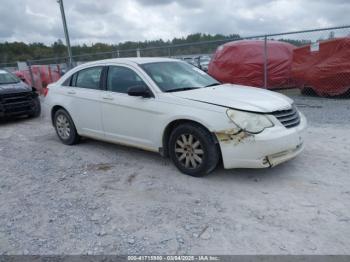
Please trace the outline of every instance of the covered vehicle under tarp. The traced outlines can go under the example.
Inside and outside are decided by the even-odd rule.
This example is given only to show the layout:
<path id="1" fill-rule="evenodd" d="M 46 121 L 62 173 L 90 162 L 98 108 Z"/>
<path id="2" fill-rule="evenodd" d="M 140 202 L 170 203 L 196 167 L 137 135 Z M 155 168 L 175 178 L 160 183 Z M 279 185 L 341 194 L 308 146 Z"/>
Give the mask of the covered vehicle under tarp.
<path id="1" fill-rule="evenodd" d="M 218 47 L 210 62 L 208 71 L 211 76 L 224 83 L 229 83 L 260 87 L 264 87 L 264 70 L 265 56 L 264 40 L 242 40 L 227 43 Z M 267 76 L 267 85 L 268 89 L 276 89 L 285 87 L 290 84 L 290 78 L 293 50 L 295 46 L 286 42 L 274 41 L 267 41 L 267 67 L 268 71 Z"/>
<path id="2" fill-rule="evenodd" d="M 32 83 L 31 76 L 29 70 L 29 69 L 15 71 L 14 74 L 19 78 L 30 86 L 34 87 L 40 94 L 46 94 L 47 90 L 46 88 L 49 83 L 55 82 L 60 78 L 61 72 L 60 74 L 60 69 L 58 65 L 53 67 L 49 65 L 32 65 L 31 67 L 33 78 L 34 83 Z"/>
<path id="3" fill-rule="evenodd" d="M 345 94 L 350 92 L 350 37 L 340 38 L 325 41 L 301 47 L 294 50 L 292 68 L 292 76 L 296 86 L 306 93 L 306 92 L 310 87 L 318 96 L 336 96 Z"/>

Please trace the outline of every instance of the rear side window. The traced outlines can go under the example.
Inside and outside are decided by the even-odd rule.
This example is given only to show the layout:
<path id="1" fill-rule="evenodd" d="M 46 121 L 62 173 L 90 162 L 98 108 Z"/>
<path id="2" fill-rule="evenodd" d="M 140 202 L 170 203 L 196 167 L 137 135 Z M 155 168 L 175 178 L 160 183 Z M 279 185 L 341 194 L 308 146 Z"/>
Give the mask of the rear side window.
<path id="1" fill-rule="evenodd" d="M 127 93 L 129 88 L 134 86 L 145 85 L 145 84 L 139 76 L 132 70 L 128 68 L 119 66 L 110 66 L 108 70 L 107 85 L 107 90 L 109 91 L 121 93 Z"/>
<path id="2" fill-rule="evenodd" d="M 103 67 L 93 67 L 91 68 L 83 69 L 72 76 L 72 82 L 71 82 L 74 86 L 83 88 L 92 89 L 100 89 L 100 80 Z M 74 84 L 75 81 L 75 85 Z"/>

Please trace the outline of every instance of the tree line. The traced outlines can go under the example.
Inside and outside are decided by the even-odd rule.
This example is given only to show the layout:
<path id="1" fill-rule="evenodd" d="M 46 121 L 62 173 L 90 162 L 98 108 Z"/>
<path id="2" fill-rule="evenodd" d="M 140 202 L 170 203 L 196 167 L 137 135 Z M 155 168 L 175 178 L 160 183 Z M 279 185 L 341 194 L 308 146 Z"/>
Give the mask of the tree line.
<path id="1" fill-rule="evenodd" d="M 197 33 L 183 37 L 165 41 L 163 39 L 155 40 L 148 40 L 140 42 L 132 41 L 128 41 L 116 44 L 97 43 L 90 45 L 85 44 L 72 46 L 72 55 L 77 57 L 73 60 L 80 61 L 95 59 L 111 58 L 111 54 L 100 55 L 96 56 L 95 53 L 113 52 L 114 57 L 121 57 L 136 56 L 135 49 L 141 49 L 141 56 L 174 56 L 196 54 L 212 53 L 219 45 L 228 40 L 241 38 L 238 34 L 225 35 L 219 34 L 212 35 L 210 34 Z M 62 62 L 58 60 L 63 57 L 67 57 L 67 49 L 63 42 L 59 39 L 49 46 L 42 43 L 38 43 L 10 42 L 0 43 L 0 62 L 1 64 L 14 62 L 52 58 L 53 62 Z M 302 40 L 280 39 L 298 46 L 308 43 L 309 41 Z M 214 43 L 198 44 L 204 41 L 219 41 Z M 171 48 L 162 48 L 169 46 Z M 176 46 L 178 45 L 185 45 L 183 46 Z"/>

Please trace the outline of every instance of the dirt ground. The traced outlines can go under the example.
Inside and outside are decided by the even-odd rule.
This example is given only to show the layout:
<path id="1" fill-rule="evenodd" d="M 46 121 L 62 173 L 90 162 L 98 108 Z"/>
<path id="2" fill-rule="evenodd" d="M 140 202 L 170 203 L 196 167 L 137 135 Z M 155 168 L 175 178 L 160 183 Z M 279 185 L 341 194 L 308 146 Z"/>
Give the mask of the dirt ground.
<path id="1" fill-rule="evenodd" d="M 220 168 L 205 178 L 195 178 L 180 174 L 168 159 L 163 159 L 159 155 L 139 150 L 87 139 L 77 146 L 66 146 L 60 143 L 49 121 L 45 117 L 0 122 L 0 254 L 204 254 L 350 254 L 350 109 L 348 100 L 340 101 L 306 98 L 297 98 L 297 104 L 309 120 L 305 151 L 295 159 L 272 169 L 256 170 L 241 169 L 225 170 Z"/>

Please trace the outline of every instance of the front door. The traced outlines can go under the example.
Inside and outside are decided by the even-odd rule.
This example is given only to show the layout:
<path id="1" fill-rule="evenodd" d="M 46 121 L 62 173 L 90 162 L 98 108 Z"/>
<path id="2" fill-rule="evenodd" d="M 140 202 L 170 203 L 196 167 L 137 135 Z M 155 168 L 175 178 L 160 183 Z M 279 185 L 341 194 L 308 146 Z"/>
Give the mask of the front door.
<path id="1" fill-rule="evenodd" d="M 130 96 L 126 93 L 130 87 L 140 85 L 146 85 L 139 75 L 131 68 L 124 66 L 109 66 L 106 82 L 106 90 L 102 96 L 102 113 L 103 125 L 106 137 L 111 140 L 118 142 L 136 146 L 155 151 L 158 149 L 156 143 L 152 137 L 154 137 L 154 127 L 161 114 L 159 111 L 155 98 L 147 98 Z"/>

